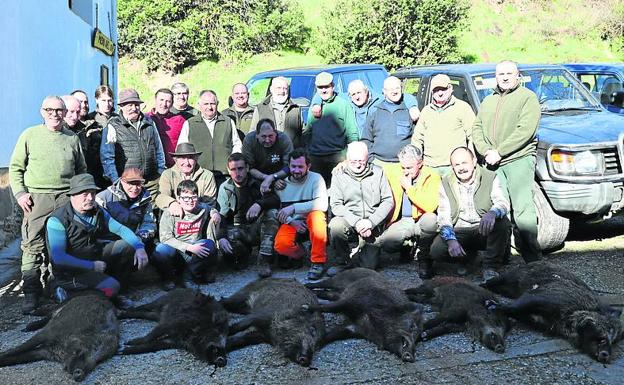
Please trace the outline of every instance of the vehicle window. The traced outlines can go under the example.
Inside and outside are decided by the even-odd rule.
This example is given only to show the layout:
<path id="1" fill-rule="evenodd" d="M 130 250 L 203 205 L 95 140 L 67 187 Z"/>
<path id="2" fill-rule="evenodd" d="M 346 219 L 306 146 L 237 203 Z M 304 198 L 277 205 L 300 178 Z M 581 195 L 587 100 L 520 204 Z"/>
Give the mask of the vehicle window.
<path id="1" fill-rule="evenodd" d="M 383 88 L 383 84 L 384 80 L 389 76 L 385 71 L 381 70 L 372 70 L 366 72 L 368 79 L 368 83 L 372 89 L 378 92 L 381 92 Z"/>
<path id="2" fill-rule="evenodd" d="M 341 81 L 342 92 L 348 92 L 348 86 L 351 81 L 359 79 L 368 87 L 370 88 L 370 84 L 365 72 L 362 71 L 358 72 L 345 72 L 340 74 L 342 82 Z M 338 89 L 337 92 L 341 92 Z"/>
<path id="3" fill-rule="evenodd" d="M 466 87 L 465 82 L 463 78 L 454 76 L 450 76 L 451 82 L 453 86 L 453 94 L 455 97 L 464 101 L 472 106 L 473 103 L 470 100 Z"/>
<path id="4" fill-rule="evenodd" d="M 422 77 L 409 77 L 411 78 L 407 78 L 403 79 L 403 92 L 406 93 L 411 94 L 416 97 L 418 97 L 422 81 Z"/>
<path id="5" fill-rule="evenodd" d="M 618 78 L 613 74 L 581 74 L 580 78 L 583 84 L 588 83 L 593 94 L 600 100 L 603 105 L 612 105 L 612 95 L 616 92 L 622 91 L 622 84 Z"/>
<path id="6" fill-rule="evenodd" d="M 249 102 L 252 106 L 258 104 L 267 96 L 271 79 L 272 78 L 264 78 L 260 79 L 253 80 L 247 85 L 249 92 Z"/>
<path id="7" fill-rule="evenodd" d="M 294 99 L 295 98 L 306 98 L 309 102 L 316 91 L 314 84 L 315 76 L 309 76 L 296 76 L 288 79 L 290 84 L 290 97 Z"/>
<path id="8" fill-rule="evenodd" d="M 522 84 L 537 94 L 543 112 L 550 112 L 579 109 L 593 109 L 600 108 L 585 87 L 583 87 L 577 79 L 567 72 L 560 69 L 546 69 L 540 70 L 522 71 Z M 496 85 L 496 81 L 493 73 L 484 75 L 474 76 L 473 79 L 480 100 L 491 94 Z"/>

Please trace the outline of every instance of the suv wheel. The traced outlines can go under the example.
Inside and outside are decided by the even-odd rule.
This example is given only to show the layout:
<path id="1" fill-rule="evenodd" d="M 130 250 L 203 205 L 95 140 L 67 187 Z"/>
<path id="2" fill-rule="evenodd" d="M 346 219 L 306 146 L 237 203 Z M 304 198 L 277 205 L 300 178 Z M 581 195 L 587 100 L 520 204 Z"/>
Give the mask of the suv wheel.
<path id="1" fill-rule="evenodd" d="M 569 227 L 569 219 L 557 215 L 553 210 L 537 182 L 534 187 L 534 202 L 536 210 L 538 225 L 538 242 L 542 250 L 546 252 L 555 250 L 562 247 L 568 233 Z"/>

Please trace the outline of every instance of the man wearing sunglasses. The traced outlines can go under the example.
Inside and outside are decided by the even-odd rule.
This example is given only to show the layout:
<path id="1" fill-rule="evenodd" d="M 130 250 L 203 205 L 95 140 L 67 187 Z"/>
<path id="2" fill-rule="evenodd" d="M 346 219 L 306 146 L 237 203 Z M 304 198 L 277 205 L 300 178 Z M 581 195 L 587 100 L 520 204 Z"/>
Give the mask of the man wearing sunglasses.
<path id="1" fill-rule="evenodd" d="M 69 188 L 69 181 L 74 175 L 86 172 L 86 165 L 78 137 L 62 125 L 67 110 L 64 103 L 59 96 L 48 96 L 43 100 L 40 111 L 44 124 L 28 128 L 19 137 L 11 158 L 9 168 L 10 185 L 17 202 L 24 212 L 22 227 L 22 272 L 24 300 L 21 311 L 25 314 L 30 314 L 37 306 L 42 287 L 40 280 L 40 269 L 45 260 L 45 250 L 44 235 L 45 221 L 51 212 L 68 201 L 66 194 Z"/>

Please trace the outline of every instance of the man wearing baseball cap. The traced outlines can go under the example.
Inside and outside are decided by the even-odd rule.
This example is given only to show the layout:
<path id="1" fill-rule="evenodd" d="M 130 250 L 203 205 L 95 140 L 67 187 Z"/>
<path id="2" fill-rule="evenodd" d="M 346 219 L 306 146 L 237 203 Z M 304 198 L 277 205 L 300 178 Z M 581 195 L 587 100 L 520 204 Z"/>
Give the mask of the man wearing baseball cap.
<path id="1" fill-rule="evenodd" d="M 424 165 L 431 167 L 443 175 L 451 170 L 450 160 L 450 154 L 453 149 L 460 147 L 467 147 L 472 148 L 472 128 L 475 118 L 475 114 L 469 104 L 453 95 L 453 85 L 450 78 L 445 74 L 438 74 L 433 77 L 430 84 L 431 94 L 431 102 L 423 108 L 412 137 L 412 144 L 423 150 L 423 161 Z"/>
<path id="2" fill-rule="evenodd" d="M 358 140 L 358 129 L 354 113 L 348 101 L 338 96 L 334 89 L 333 76 L 327 72 L 321 72 L 316 76 L 315 83 L 317 92 L 321 99 L 321 114 L 319 118 L 309 113 L 307 124 L 303 134 L 303 142 L 307 144 L 311 162 L 311 171 L 320 173 L 329 188 L 331 181 L 331 173 L 335 166 L 344 160 L 347 144 Z"/>
<path id="3" fill-rule="evenodd" d="M 135 89 L 124 89 L 119 92 L 118 101 L 120 109 L 120 115 L 112 117 L 103 131 L 100 153 L 105 176 L 112 182 L 116 182 L 125 168 L 137 168 L 141 170 L 146 181 L 145 187 L 151 194 L 153 200 L 158 188 L 158 178 L 165 168 L 165 157 L 158 131 L 152 119 L 143 115 L 140 109 L 143 102 Z"/>
<path id="4" fill-rule="evenodd" d="M 91 174 L 80 174 L 71 178 L 68 192 L 69 202 L 55 210 L 47 221 L 46 228 L 47 246 L 55 277 L 55 297 L 60 303 L 67 298 L 67 292 L 89 289 L 99 290 L 109 298 L 115 297 L 134 269 L 142 269 L 148 264 L 148 258 L 140 238 L 134 234 L 132 230 L 116 221 L 109 213 L 96 205 L 95 194 L 98 189 Z M 114 241 L 109 240 L 112 233 L 122 239 Z"/>

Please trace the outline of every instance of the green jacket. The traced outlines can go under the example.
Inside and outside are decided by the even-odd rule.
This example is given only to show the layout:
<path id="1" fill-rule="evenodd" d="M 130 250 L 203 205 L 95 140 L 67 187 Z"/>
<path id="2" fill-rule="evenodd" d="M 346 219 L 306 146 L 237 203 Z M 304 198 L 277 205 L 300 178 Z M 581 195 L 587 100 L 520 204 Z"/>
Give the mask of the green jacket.
<path id="1" fill-rule="evenodd" d="M 541 115 L 541 110 L 536 94 L 521 85 L 509 91 L 503 93 L 497 86 L 493 94 L 485 98 L 482 103 L 473 127 L 473 142 L 477 152 L 483 155 L 489 150 L 497 150 L 502 158 L 501 165 L 505 164 L 528 155 L 535 155 L 537 144 L 536 133 Z"/>
<path id="2" fill-rule="evenodd" d="M 84 156 L 78 136 L 64 127 L 59 131 L 50 131 L 45 125 L 38 125 L 26 129 L 19 137 L 12 154 L 9 166 L 9 178 L 12 191 L 16 199 L 26 193 L 60 193 L 69 190 L 69 180 L 75 175 L 87 172 Z"/>
<path id="3" fill-rule="evenodd" d="M 306 126 L 303 133 L 304 141 L 311 155 L 326 155 L 338 153 L 346 149 L 347 144 L 359 140 L 359 131 L 351 103 L 334 93 L 330 99 L 321 103 L 322 113 L 320 118 L 315 118 L 312 113 L 308 113 Z"/>
<path id="4" fill-rule="evenodd" d="M 161 175 L 159 182 L 159 190 L 155 198 L 155 203 L 158 208 L 162 210 L 166 210 L 172 202 L 176 201 L 177 196 L 176 192 L 178 184 L 185 179 L 182 173 L 178 168 L 176 164 L 170 168 L 165 170 Z M 212 208 L 216 207 L 217 186 L 212 172 L 197 166 L 193 172 L 190 179 L 194 181 L 198 187 L 199 202 L 203 203 Z"/>
<path id="5" fill-rule="evenodd" d="M 255 130 L 255 127 L 251 128 L 251 123 L 254 111 L 254 107 L 249 106 L 241 112 L 236 111 L 235 107 L 233 106 L 228 108 L 221 111 L 222 114 L 231 118 L 235 123 L 237 129 L 244 134 L 243 136 L 251 131 Z"/>

